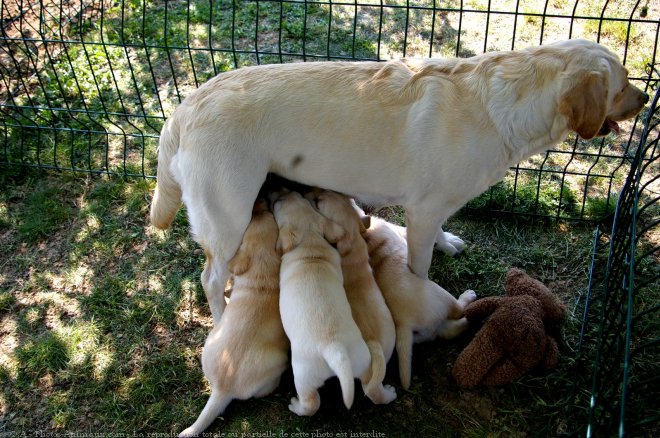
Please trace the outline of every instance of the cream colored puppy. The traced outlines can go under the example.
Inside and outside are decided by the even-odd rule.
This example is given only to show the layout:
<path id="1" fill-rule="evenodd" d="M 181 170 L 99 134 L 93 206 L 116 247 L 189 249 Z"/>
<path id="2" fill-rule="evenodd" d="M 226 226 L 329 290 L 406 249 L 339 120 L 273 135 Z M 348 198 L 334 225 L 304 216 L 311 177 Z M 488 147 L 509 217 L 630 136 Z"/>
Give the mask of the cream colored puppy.
<path id="1" fill-rule="evenodd" d="M 475 291 L 467 290 L 457 299 L 444 289 L 430 280 L 421 278 L 412 272 L 407 264 L 407 249 L 404 229 L 376 217 L 370 217 L 370 226 L 363 235 L 368 246 L 370 261 L 375 277 L 393 317 L 396 328 L 396 346 L 399 364 L 399 372 L 402 385 L 407 390 L 410 386 L 413 342 L 422 342 L 437 338 L 450 339 L 456 337 L 468 327 L 468 321 L 463 316 L 463 307 L 476 299 Z"/>
<path id="2" fill-rule="evenodd" d="M 344 288 L 351 307 L 353 317 L 362 334 L 371 354 L 371 365 L 368 375 L 364 376 L 363 382 L 369 382 L 363 388 L 365 393 L 374 403 L 383 404 L 393 401 L 396 397 L 395 388 L 382 384 L 386 371 L 386 365 L 394 350 L 396 333 L 393 319 L 373 275 L 369 262 L 368 248 L 362 236 L 366 229 L 364 224 L 349 198 L 336 192 L 316 189 L 309 192 L 306 196 L 325 217 L 343 226 L 346 231 L 346 237 L 337 243 L 337 249 L 341 256 L 341 266 L 344 279 Z"/>
<path id="3" fill-rule="evenodd" d="M 273 216 L 267 209 L 267 203 L 259 199 L 255 204 L 252 218 L 237 253 L 230 262 L 229 267 L 234 279 L 232 295 L 220 323 L 213 328 L 206 341 L 202 356 L 203 371 L 211 386 L 211 395 L 205 407 L 193 425 L 183 431 L 180 436 L 186 437 L 199 435 L 223 412 L 232 399 L 245 399 L 264 396 L 275 390 L 279 383 L 281 375 L 288 366 L 289 343 L 282 325 L 279 312 L 279 280 L 280 258 L 276 250 L 278 228 Z"/>
<path id="4" fill-rule="evenodd" d="M 330 243 L 336 243 L 344 238 L 345 232 L 340 226 L 321 215 L 298 192 L 291 192 L 276 198 L 273 207 L 275 218 L 280 228 L 278 246 L 283 253 L 280 276 L 280 311 L 284 328 L 291 342 L 294 382 L 299 397 L 292 398 L 289 409 L 298 415 L 312 416 L 321 405 L 318 390 L 327 379 L 335 375 L 339 378 L 345 406 L 350 409 L 354 396 L 354 378 L 365 375 L 370 363 L 369 350 L 352 316 L 343 286 L 340 257 Z"/>

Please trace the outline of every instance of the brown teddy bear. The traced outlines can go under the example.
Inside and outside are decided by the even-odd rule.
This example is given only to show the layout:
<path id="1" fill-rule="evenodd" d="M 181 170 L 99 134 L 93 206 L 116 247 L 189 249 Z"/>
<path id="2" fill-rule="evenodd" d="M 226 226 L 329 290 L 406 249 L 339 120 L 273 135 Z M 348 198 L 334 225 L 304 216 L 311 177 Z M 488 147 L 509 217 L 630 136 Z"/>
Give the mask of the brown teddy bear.
<path id="1" fill-rule="evenodd" d="M 507 273 L 506 284 L 507 296 L 483 298 L 470 304 L 465 310 L 465 315 L 471 323 L 478 323 L 487 318 L 486 322 L 456 360 L 452 372 L 460 387 L 469 388 L 481 384 L 489 386 L 497 386 L 512 382 L 528 371 L 538 366 L 551 368 L 557 365 L 559 357 L 557 342 L 547 331 L 555 329 L 564 318 L 566 311 L 565 307 L 555 295 L 542 283 L 532 278 L 520 269 L 513 268 Z"/>

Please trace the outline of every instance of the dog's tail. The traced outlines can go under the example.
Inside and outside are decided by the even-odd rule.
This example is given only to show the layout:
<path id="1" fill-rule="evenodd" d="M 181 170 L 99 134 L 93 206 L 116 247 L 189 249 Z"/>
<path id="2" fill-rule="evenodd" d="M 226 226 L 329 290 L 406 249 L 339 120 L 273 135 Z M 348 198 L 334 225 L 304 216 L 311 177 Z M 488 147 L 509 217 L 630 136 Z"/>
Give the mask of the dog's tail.
<path id="1" fill-rule="evenodd" d="M 413 330 L 409 327 L 401 327 L 403 328 L 396 327 L 396 347 L 399 366 L 399 373 L 402 387 L 407 390 L 409 389 L 411 382 L 411 375 L 413 339 Z"/>
<path id="2" fill-rule="evenodd" d="M 232 399 L 230 396 L 222 393 L 216 389 L 213 389 L 210 397 L 195 423 L 180 433 L 178 437 L 196 437 L 209 427 L 218 416 L 222 414 Z"/>
<path id="3" fill-rule="evenodd" d="M 181 189 L 171 172 L 171 163 L 179 148 L 179 132 L 178 125 L 171 117 L 164 126 L 161 132 L 158 150 L 157 185 L 151 206 L 150 215 L 151 223 L 158 228 L 165 229 L 169 227 L 175 216 L 175 215 L 181 204 L 181 198 L 182 194 Z"/>
<path id="4" fill-rule="evenodd" d="M 371 340 L 366 343 L 369 350 L 371 359 L 370 368 L 370 377 L 365 389 L 365 393 L 370 396 L 378 391 L 384 379 L 386 372 L 386 367 L 383 350 L 381 345 L 378 341 Z"/>
<path id="5" fill-rule="evenodd" d="M 323 356 L 331 369 L 337 376 L 340 382 L 344 403 L 348 410 L 351 408 L 354 398 L 355 382 L 350 357 L 344 345 L 338 342 L 333 342 L 323 350 Z"/>

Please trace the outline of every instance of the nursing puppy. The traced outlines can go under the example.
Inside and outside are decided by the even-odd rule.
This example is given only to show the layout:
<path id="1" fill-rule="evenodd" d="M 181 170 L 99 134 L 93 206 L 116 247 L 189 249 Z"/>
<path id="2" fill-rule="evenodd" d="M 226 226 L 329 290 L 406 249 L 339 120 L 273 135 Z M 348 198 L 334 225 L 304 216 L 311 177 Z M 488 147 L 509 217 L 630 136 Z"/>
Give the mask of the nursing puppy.
<path id="1" fill-rule="evenodd" d="M 460 239 L 441 230 L 442 223 L 467 202 L 501 179 L 509 168 L 525 158 L 552 148 L 574 131 L 587 140 L 619 129 L 617 122 L 637 115 L 649 97 L 628 82 L 627 72 L 613 52 L 591 41 L 572 40 L 514 51 L 486 53 L 472 58 L 403 60 L 384 62 L 319 62 L 255 66 L 222 73 L 188 96 L 162 128 L 159 146 L 157 187 L 151 209 L 151 223 L 160 228 L 168 228 L 182 201 L 186 204 L 192 235 L 205 250 L 207 261 L 201 280 L 216 324 L 224 307 L 223 293 L 228 274 L 227 261 L 235 254 L 249 221 L 252 205 L 269 171 L 296 182 L 344 193 L 370 205 L 402 205 L 406 212 L 408 263 L 413 272 L 427 279 L 435 242 L 439 249 L 453 256 L 465 246 Z"/>
<path id="2" fill-rule="evenodd" d="M 340 256 L 330 243 L 336 243 L 345 237 L 345 232 L 340 226 L 321 215 L 297 191 L 282 195 L 274 195 L 273 213 L 280 229 L 277 245 L 283 255 L 280 274 L 280 311 L 284 329 L 291 342 L 291 359 L 297 396 L 292 399 L 289 409 L 298 415 L 313 415 L 320 406 L 320 397 L 317 389 L 329 378 L 336 375 L 339 379 L 345 406 L 350 409 L 354 398 L 354 378 L 364 376 L 370 365 L 369 350 L 352 316 L 343 286 Z"/>
<path id="3" fill-rule="evenodd" d="M 450 339 L 456 337 L 468 327 L 468 322 L 463 315 L 463 307 L 476 299 L 475 291 L 467 290 L 457 299 L 434 282 L 420 277 L 413 273 L 407 265 L 406 242 L 402 236 L 402 228 L 375 217 L 370 217 L 370 226 L 363 235 L 368 246 L 370 261 L 375 277 L 393 317 L 396 328 L 396 345 L 401 383 L 406 390 L 410 387 L 411 377 L 412 350 L 414 342 L 423 342 L 437 338 Z"/>
<path id="4" fill-rule="evenodd" d="M 223 412 L 232 399 L 245 399 L 264 396 L 275 390 L 279 383 L 281 375 L 288 366 L 289 343 L 282 325 L 279 312 L 279 280 L 280 258 L 276 250 L 278 227 L 264 200 L 258 200 L 254 207 L 253 217 L 244 235 L 242 245 L 229 264 L 234 280 L 232 294 L 220 323 L 215 326 L 207 338 L 202 355 L 203 371 L 211 386 L 211 395 L 205 407 L 193 425 L 183 431 L 180 436 L 186 437 L 199 435 Z"/>
<path id="5" fill-rule="evenodd" d="M 351 308 L 353 317 L 362 334 L 371 354 L 371 367 L 365 379 L 368 383 L 363 386 L 365 394 L 375 403 L 380 404 L 389 403 L 396 398 L 395 389 L 388 385 L 384 386 L 382 382 L 385 376 L 387 363 L 393 353 L 396 336 L 394 322 L 373 275 L 369 262 L 368 248 L 362 236 L 366 230 L 362 220 L 354 208 L 350 199 L 343 195 L 330 191 L 317 189 L 307 193 L 305 197 L 327 218 L 342 225 L 346 232 L 346 237 L 337 243 L 337 249 L 341 257 L 341 265 L 344 281 L 343 285 Z"/>

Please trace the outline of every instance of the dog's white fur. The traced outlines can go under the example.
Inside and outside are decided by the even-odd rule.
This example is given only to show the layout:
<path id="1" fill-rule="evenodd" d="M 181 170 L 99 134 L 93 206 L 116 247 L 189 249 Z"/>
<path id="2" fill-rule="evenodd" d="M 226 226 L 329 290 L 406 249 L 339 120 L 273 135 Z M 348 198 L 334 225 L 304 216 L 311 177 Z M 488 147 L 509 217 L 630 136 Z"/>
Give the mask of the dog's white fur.
<path id="1" fill-rule="evenodd" d="M 457 299 L 444 289 L 430 280 L 421 278 L 413 273 L 407 264 L 407 251 L 405 238 L 401 235 L 406 230 L 376 217 L 370 217 L 370 226 L 363 235 L 368 246 L 370 261 L 375 277 L 393 317 L 396 328 L 396 346 L 401 384 L 407 390 L 410 386 L 413 342 L 423 342 L 437 338 L 452 339 L 464 331 L 468 326 L 468 322 L 462 313 L 465 306 L 476 299 L 475 291 L 467 290 Z"/>
<path id="2" fill-rule="evenodd" d="M 325 217 L 341 225 L 346 230 L 346 237 L 337 243 L 337 249 L 340 254 L 344 288 L 351 308 L 352 315 L 369 349 L 371 357 L 371 366 L 363 389 L 365 393 L 374 403 L 381 404 L 389 403 L 397 397 L 394 387 L 382 383 L 386 373 L 387 364 L 394 350 L 396 333 L 393 319 L 375 279 L 369 263 L 368 247 L 361 235 L 366 231 L 365 225 L 356 211 L 350 199 L 343 195 L 328 190 L 314 190 L 304 195 Z"/>
<path id="3" fill-rule="evenodd" d="M 297 396 L 292 399 L 289 409 L 298 415 L 312 416 L 320 406 L 319 388 L 329 378 L 336 375 L 339 379 L 345 406 L 350 409 L 354 398 L 354 378 L 364 376 L 368 371 L 370 360 L 369 350 L 351 314 L 351 310 L 343 286 L 340 256 L 329 242 L 336 243 L 345 237 L 345 232 L 342 227 L 321 215 L 297 191 L 278 196 L 273 205 L 273 211 L 280 229 L 278 245 L 282 252 L 280 279 L 280 312 L 284 329 L 291 343 L 291 359 Z"/>
<path id="4" fill-rule="evenodd" d="M 275 390 L 279 383 L 281 375 L 288 367 L 289 342 L 281 322 L 279 311 L 279 279 L 280 257 L 276 250 L 278 227 L 273 216 L 267 209 L 267 202 L 259 200 L 255 205 L 253 217 L 245 233 L 242 244 L 229 264 L 234 280 L 231 297 L 220 323 L 213 328 L 206 341 L 202 356 L 203 371 L 211 386 L 211 395 L 206 405 L 193 425 L 183 431 L 180 436 L 196 436 L 205 430 L 225 409 L 232 399 L 245 399 L 264 396 Z"/>
<path id="5" fill-rule="evenodd" d="M 224 308 L 223 292 L 228 273 L 226 265 L 241 243 L 241 237 L 250 220 L 251 206 L 269 171 L 295 181 L 344 193 L 367 204 L 404 206 L 408 232 L 408 264 L 417 275 L 427 278 L 434 244 L 451 255 L 462 249 L 461 239 L 444 235 L 440 227 L 446 219 L 471 199 L 502 178 L 508 168 L 524 158 L 554 147 L 572 130 L 588 139 L 617 129 L 616 121 L 627 119 L 639 112 L 649 97 L 628 83 L 627 73 L 615 55 L 606 48 L 587 40 L 571 40 L 512 52 L 493 52 L 465 59 L 396 60 L 385 63 L 371 62 L 299 63 L 250 67 L 220 74 L 189 95 L 163 126 L 159 145 L 158 184 L 151 209 L 152 224 L 163 229 L 169 226 L 182 200 L 187 207 L 192 234 L 206 251 L 207 263 L 201 278 L 216 324 Z"/>

